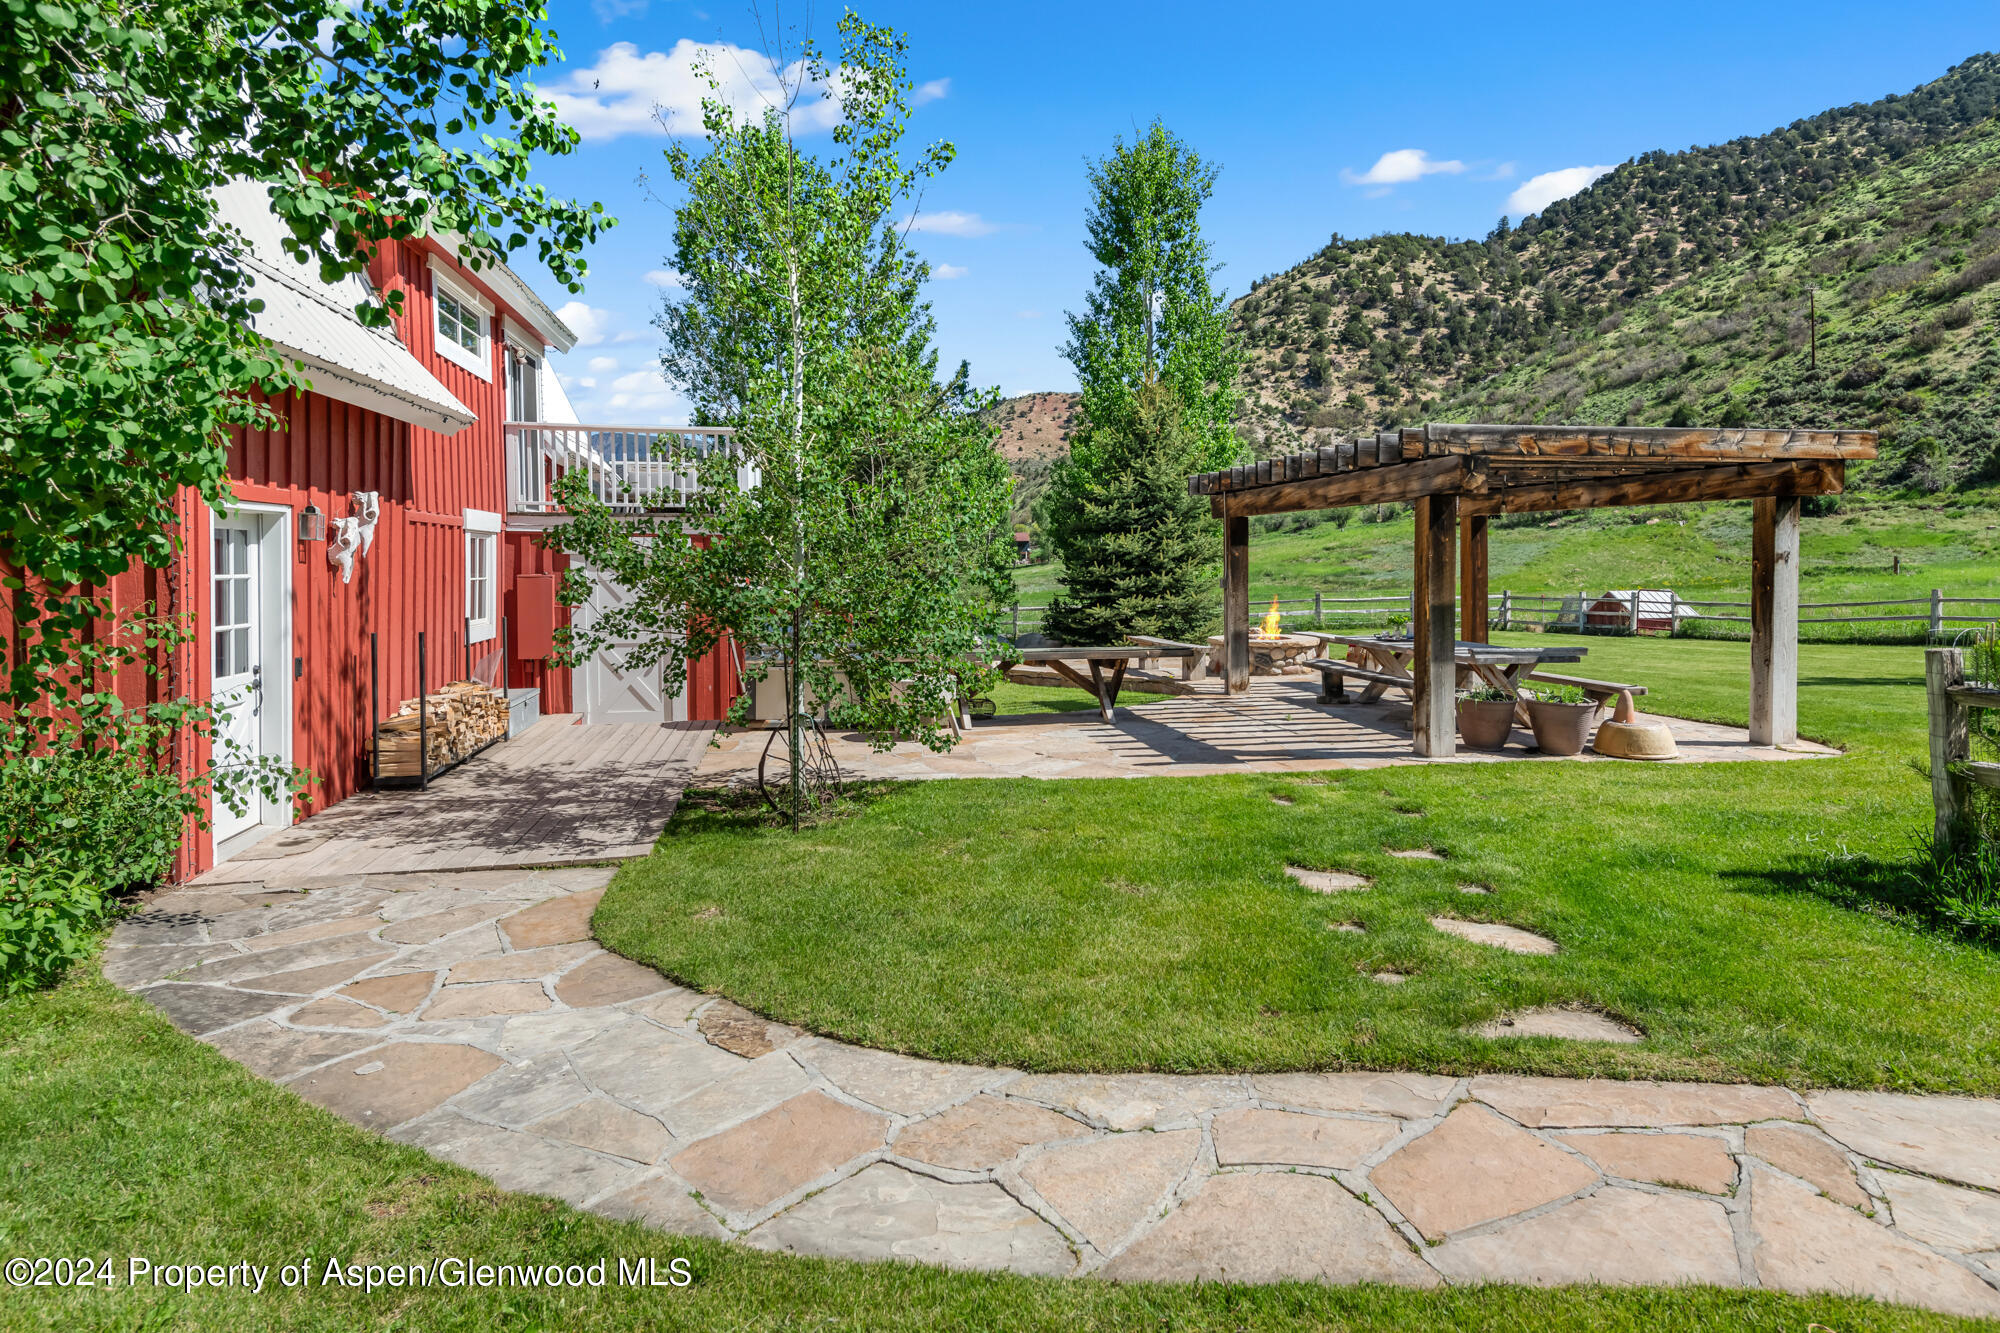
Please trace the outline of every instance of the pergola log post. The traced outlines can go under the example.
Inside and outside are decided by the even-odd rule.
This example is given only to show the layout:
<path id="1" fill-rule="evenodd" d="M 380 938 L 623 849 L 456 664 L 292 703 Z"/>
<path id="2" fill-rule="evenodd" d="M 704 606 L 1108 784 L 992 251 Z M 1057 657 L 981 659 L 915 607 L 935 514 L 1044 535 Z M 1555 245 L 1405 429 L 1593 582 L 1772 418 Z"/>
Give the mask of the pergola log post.
<path id="1" fill-rule="evenodd" d="M 1749 736 L 1751 745 L 1781 747 L 1797 742 L 1797 715 L 1800 498 L 1793 496 L 1761 497 L 1754 501 L 1751 606 L 1751 680 Z"/>
<path id="2" fill-rule="evenodd" d="M 1416 501 L 1414 621 L 1412 724 L 1414 750 L 1421 757 L 1450 757 L 1455 754 L 1456 638 L 1455 611 L 1456 541 L 1458 521 L 1458 495 L 1449 493 L 1425 496 Z"/>
<path id="3" fill-rule="evenodd" d="M 1230 512 L 1224 515 L 1225 545 L 1223 582 L 1224 620 L 1224 674 L 1226 690 L 1230 693 L 1247 692 L 1251 667 L 1249 639 L 1249 516 Z"/>
<path id="4" fill-rule="evenodd" d="M 1462 638 L 1472 642 L 1489 642 L 1488 551 L 1488 517 L 1482 514 L 1463 517 L 1460 521 L 1460 581 L 1459 598 L 1463 623 Z"/>

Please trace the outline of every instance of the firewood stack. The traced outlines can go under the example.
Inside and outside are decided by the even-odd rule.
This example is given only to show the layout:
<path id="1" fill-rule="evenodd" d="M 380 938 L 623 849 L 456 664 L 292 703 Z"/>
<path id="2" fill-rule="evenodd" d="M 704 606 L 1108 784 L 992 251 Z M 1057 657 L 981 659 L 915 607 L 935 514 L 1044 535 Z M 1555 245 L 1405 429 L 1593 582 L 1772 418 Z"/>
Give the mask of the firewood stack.
<path id="1" fill-rule="evenodd" d="M 424 772 L 419 743 L 427 747 L 429 769 L 433 774 L 507 733 L 508 709 L 503 694 L 477 681 L 459 681 L 441 686 L 427 696 L 426 716 L 420 718 L 418 699 L 405 700 L 394 715 L 379 724 L 378 774 L 385 777 L 418 777 Z"/>

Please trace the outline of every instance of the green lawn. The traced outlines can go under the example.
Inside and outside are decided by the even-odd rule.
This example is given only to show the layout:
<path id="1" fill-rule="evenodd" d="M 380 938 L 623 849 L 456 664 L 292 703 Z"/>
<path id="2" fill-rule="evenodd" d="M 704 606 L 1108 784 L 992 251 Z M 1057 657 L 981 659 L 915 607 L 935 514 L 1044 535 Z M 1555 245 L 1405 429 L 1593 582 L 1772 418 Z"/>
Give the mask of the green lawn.
<path id="1" fill-rule="evenodd" d="M 1921 652 L 1911 648 L 1806 646 L 1802 651 L 1803 731 L 1852 750 L 1837 760 L 1694 766 L 1543 764 L 1419 767 L 1325 774 L 1096 781 L 951 781 L 885 787 L 860 814 L 795 836 L 690 803 L 651 857 L 621 870 L 596 918 L 608 946 L 786 1021 L 876 1046 L 950 1059 L 1049 1069 L 1229 1070 L 1357 1066 L 1726 1079 L 2000 1093 L 2000 955 L 1825 896 L 1812 882 L 1829 874 L 1866 887 L 1928 821 L 1928 786 L 1905 762 L 1923 752 Z M 1742 723 L 1748 686 L 1744 644 L 1649 639 L 1592 639 L 1591 674 L 1651 684 L 1653 706 L 1681 715 Z M 1474 1038 L 1459 1029 L 1512 1008 L 1541 1004 L 1594 1005 L 1639 1025 L 1649 1039 L 1632 1048 Z M 1442 913 L 1506 921 L 1556 938 L 1557 957 L 1519 957 L 1443 936 L 1425 918 Z M 1368 893 L 1322 897 L 1292 885 L 1285 864 L 1355 870 L 1378 880 Z M 1388 850 L 1424 846 L 1443 852 L 1443 863 L 1393 859 Z M 1398 988 L 1369 979 L 1382 968 L 1414 974 Z M 1491 896 L 1463 895 L 1461 883 L 1490 885 Z"/>
<path id="2" fill-rule="evenodd" d="M 1538 517 L 1527 525 L 1494 528 L 1490 535 L 1490 589 L 1540 593 L 1632 587 L 1674 588 L 1684 596 L 1717 600 L 1747 600 L 1751 515 L 1747 502 L 1641 508 Z M 1953 596 L 2000 597 L 2000 511 L 1989 492 L 1916 501 L 1851 496 L 1837 514 L 1803 519 L 1801 577 L 1806 601 L 1843 601 L 1926 597 L 1934 586 Z M 1377 524 L 1357 509 L 1348 525 L 1252 531 L 1251 592 L 1258 607 L 1271 597 L 1382 596 L 1406 593 L 1411 585 L 1412 520 L 1406 513 Z M 1058 588 L 1060 567 L 1052 563 L 1019 568 L 1015 583 L 1023 606 L 1045 605 Z"/>
<path id="3" fill-rule="evenodd" d="M 1869 1302 L 1715 1290 L 1463 1288 L 1424 1293 L 1374 1287 L 1116 1287 L 1105 1283 L 972 1275 L 901 1264 L 866 1265 L 777 1256 L 607 1221 L 550 1200 L 501 1193 L 470 1173 L 347 1125 L 176 1032 L 146 1004 L 118 993 L 88 969 L 58 990 L 0 1005 L 0 1253 L 59 1256 L 189 1262 L 278 1266 L 309 1256 L 383 1265 L 450 1254 L 481 1263 L 585 1264 L 622 1259 L 689 1260 L 693 1287 L 560 1290 L 308 1290 L 287 1292 L 9 1289 L 0 1294 L 0 1326 L 10 1330 L 529 1330 L 683 1330 L 687 1333 L 793 1330 L 1175 1330 L 1179 1333 L 1304 1330 L 1492 1330 L 1496 1333 L 1654 1333 L 1658 1330 L 1806 1329 L 1813 1322 L 1848 1333 L 1969 1328 L 1974 1324 Z"/>

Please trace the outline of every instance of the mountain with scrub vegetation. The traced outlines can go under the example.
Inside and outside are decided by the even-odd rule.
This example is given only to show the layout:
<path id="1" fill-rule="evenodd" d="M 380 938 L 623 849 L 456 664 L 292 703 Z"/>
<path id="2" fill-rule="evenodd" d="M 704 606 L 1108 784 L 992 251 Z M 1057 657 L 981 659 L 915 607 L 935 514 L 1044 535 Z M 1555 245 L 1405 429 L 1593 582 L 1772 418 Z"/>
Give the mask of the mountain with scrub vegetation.
<path id="1" fill-rule="evenodd" d="M 1260 280 L 1232 309 L 1249 351 L 1239 429 L 1254 454 L 1283 452 L 1341 432 L 1423 420 L 1471 419 L 1616 424 L 1752 424 L 1878 428 L 1885 444 L 1873 480 L 1932 487 L 1996 472 L 1993 395 L 2000 382 L 1992 309 L 2000 287 L 2000 56 L 1980 54 L 1913 92 L 1822 112 L 1769 133 L 1679 152 L 1646 152 L 1539 214 L 1473 242 L 1403 234 L 1334 240 L 1290 271 Z"/>

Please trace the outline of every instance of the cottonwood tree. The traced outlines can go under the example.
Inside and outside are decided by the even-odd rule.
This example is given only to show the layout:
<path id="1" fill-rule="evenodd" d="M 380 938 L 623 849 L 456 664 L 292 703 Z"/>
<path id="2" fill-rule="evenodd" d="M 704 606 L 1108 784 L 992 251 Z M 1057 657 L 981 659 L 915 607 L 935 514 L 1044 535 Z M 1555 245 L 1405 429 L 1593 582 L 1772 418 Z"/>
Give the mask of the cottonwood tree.
<path id="1" fill-rule="evenodd" d="M 1198 505 L 1160 507 L 1153 480 L 1129 487 L 1110 473 L 1139 459 L 1149 468 L 1185 474 L 1225 466 L 1240 450 L 1232 425 L 1244 352 L 1229 328 L 1226 297 L 1211 284 L 1216 270 L 1198 220 L 1219 172 L 1157 121 L 1131 144 L 1115 139 L 1112 152 L 1088 168 L 1094 203 L 1087 221 L 1087 247 L 1100 266 L 1081 312 L 1067 316 L 1070 340 L 1063 350 L 1077 372 L 1082 397 L 1069 457 L 1056 467 L 1039 516 L 1063 565 L 1063 589 L 1044 618 L 1048 632 L 1069 642 L 1114 640 L 1132 632 L 1184 638 L 1203 629 L 1206 602 L 1187 593 L 1214 549 L 1213 524 Z M 1157 385 L 1175 411 L 1163 413 L 1151 387 Z M 1104 540 L 1121 523 L 1135 539 Z M 1105 506 L 1129 503 L 1122 519 Z"/>
<path id="2" fill-rule="evenodd" d="M 575 661 L 623 641 L 627 667 L 660 667 L 668 690 L 684 686 L 688 664 L 731 638 L 754 679 L 776 667 L 785 686 L 789 814 L 794 824 L 818 796 L 806 776 L 814 714 L 827 707 L 835 724 L 861 730 L 881 749 L 906 736 L 940 750 L 953 742 L 943 720 L 998 614 L 987 562 L 1004 538 L 1011 486 L 982 415 L 998 394 L 973 389 L 965 366 L 941 382 L 924 288 L 930 267 L 907 245 L 905 216 L 923 183 L 953 160 L 952 145 L 938 142 L 906 162 L 900 148 L 909 109 L 902 37 L 848 14 L 840 21 L 837 62 L 811 44 L 773 65 L 798 71 L 782 103 L 740 122 L 719 94 L 704 99 L 705 144 L 669 148 L 666 165 L 686 196 L 677 208 L 671 264 L 683 287 L 657 320 L 666 338 L 663 373 L 690 398 L 700 422 L 733 428 L 735 453 L 675 451 L 702 484 L 683 510 L 621 518 L 595 496 L 582 473 L 566 477 L 558 490 L 572 519 L 550 539 L 635 594 L 622 606 L 570 631 L 564 650 Z M 800 98 L 821 91 L 839 102 L 831 156 L 823 161 L 802 149 L 793 125 Z M 591 579 L 573 569 L 562 595 L 572 607 L 588 600 Z"/>

